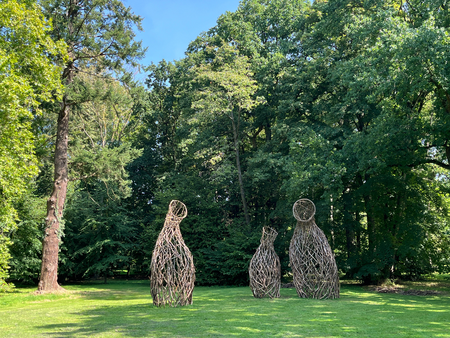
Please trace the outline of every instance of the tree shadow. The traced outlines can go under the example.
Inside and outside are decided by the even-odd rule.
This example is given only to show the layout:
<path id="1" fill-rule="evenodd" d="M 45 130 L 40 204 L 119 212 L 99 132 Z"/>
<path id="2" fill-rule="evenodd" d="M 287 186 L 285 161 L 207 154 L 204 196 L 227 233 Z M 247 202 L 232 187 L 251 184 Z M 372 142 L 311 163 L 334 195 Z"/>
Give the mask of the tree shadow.
<path id="1" fill-rule="evenodd" d="M 40 333 L 44 331 L 46 336 L 62 338 L 92 336 L 153 337 L 224 337 L 236 336 L 249 337 L 295 336 L 299 337 L 364 336 L 383 333 L 384 336 L 407 336 L 413 334 L 421 336 L 431 336 L 444 335 L 450 331 L 450 298 L 426 297 L 371 293 L 363 290 L 359 287 L 346 287 L 340 299 L 330 300 L 299 299 L 294 289 L 282 290 L 282 297 L 278 299 L 254 299 L 249 288 L 199 287 L 194 290 L 194 304 L 189 306 L 160 308 L 153 306 L 150 296 L 145 299 L 141 288 L 131 292 L 111 289 L 84 292 L 82 298 L 92 301 L 101 300 L 103 304 L 73 312 L 74 322 L 65 324 L 51 324 L 36 326 Z M 109 293 L 105 298 L 104 291 Z"/>

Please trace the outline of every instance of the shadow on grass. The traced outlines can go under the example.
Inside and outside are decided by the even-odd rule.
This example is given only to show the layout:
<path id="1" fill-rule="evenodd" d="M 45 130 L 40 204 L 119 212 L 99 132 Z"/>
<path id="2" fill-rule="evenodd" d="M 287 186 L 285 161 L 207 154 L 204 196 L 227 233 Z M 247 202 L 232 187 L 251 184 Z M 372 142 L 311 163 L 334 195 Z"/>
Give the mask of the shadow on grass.
<path id="1" fill-rule="evenodd" d="M 254 299 L 249 288 L 197 287 L 194 291 L 194 305 L 176 308 L 158 308 L 153 306 L 148 285 L 135 284 L 128 290 L 112 285 L 99 286 L 100 290 L 92 286 L 78 288 L 85 300 L 98 301 L 97 305 L 72 313 L 74 323 L 43 325 L 37 328 L 48 337 L 120 336 L 127 337 L 272 337 L 334 337 L 338 336 L 393 337 L 403 336 L 416 337 L 449 336 L 450 298 L 409 296 L 390 294 L 379 294 L 365 291 L 360 286 L 344 286 L 341 291 L 341 298 L 336 300 L 299 299 L 294 289 L 282 289 L 281 299 Z"/>

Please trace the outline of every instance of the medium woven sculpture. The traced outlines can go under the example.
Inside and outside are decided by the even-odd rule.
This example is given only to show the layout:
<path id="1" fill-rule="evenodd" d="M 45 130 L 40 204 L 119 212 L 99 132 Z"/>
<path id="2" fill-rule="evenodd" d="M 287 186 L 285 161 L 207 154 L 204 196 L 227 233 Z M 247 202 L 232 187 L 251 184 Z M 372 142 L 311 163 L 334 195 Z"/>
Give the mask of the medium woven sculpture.
<path id="1" fill-rule="evenodd" d="M 164 226 L 158 238 L 153 252 L 151 264 L 151 292 L 154 305 L 159 306 L 169 305 L 174 307 L 192 304 L 192 293 L 194 288 L 195 276 L 195 268 L 193 262 L 193 257 L 189 249 L 185 244 L 181 234 L 179 225 L 183 218 L 187 217 L 187 208 L 181 201 L 174 200 L 170 202 L 168 214 L 166 216 Z"/>
<path id="2" fill-rule="evenodd" d="M 339 298 L 339 277 L 334 255 L 324 233 L 316 224 L 314 218 L 316 209 L 314 203 L 307 199 L 300 199 L 293 205 L 293 212 L 294 216 L 297 220 L 297 225 L 290 243 L 289 254 L 291 267 L 293 274 L 293 282 L 298 294 L 302 298 L 314 298 L 318 299 L 335 298 Z"/>
<path id="3" fill-rule="evenodd" d="M 262 234 L 261 243 L 251 260 L 249 268 L 250 282 L 250 286 L 255 298 L 261 298 L 268 296 L 271 298 L 276 298 L 280 297 L 281 273 L 281 267 L 279 258 L 275 252 L 273 244 L 278 234 L 273 228 L 268 227 L 264 227 Z"/>

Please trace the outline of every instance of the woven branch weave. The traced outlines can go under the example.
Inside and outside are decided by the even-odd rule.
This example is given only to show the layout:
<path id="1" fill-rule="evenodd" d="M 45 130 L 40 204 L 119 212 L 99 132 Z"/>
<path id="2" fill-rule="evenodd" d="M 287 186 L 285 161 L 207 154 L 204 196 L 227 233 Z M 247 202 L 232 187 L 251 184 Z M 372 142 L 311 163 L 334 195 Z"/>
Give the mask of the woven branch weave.
<path id="1" fill-rule="evenodd" d="M 264 227 L 262 234 L 261 243 L 251 260 L 249 268 L 250 284 L 254 297 L 261 298 L 267 296 L 271 298 L 280 298 L 281 273 L 281 267 L 279 258 L 274 249 L 274 245 L 273 244 L 278 234 L 273 228 L 268 227 Z"/>
<path id="2" fill-rule="evenodd" d="M 294 216 L 297 220 L 297 225 L 290 243 L 289 254 L 291 267 L 293 275 L 293 282 L 298 294 L 302 298 L 317 298 L 315 299 L 339 298 L 339 277 L 334 255 L 324 233 L 316 224 L 314 219 L 315 209 L 314 203 L 307 199 L 300 199 L 294 204 L 293 211 Z"/>
<path id="3" fill-rule="evenodd" d="M 169 305 L 174 307 L 192 304 L 192 293 L 194 288 L 195 276 L 195 268 L 193 262 L 193 257 L 189 249 L 184 242 L 180 230 L 179 224 L 187 215 L 187 208 L 182 202 L 175 200 L 170 202 L 168 214 L 166 216 L 164 225 L 158 238 L 153 252 L 151 264 L 151 292 L 154 305 L 159 306 Z"/>

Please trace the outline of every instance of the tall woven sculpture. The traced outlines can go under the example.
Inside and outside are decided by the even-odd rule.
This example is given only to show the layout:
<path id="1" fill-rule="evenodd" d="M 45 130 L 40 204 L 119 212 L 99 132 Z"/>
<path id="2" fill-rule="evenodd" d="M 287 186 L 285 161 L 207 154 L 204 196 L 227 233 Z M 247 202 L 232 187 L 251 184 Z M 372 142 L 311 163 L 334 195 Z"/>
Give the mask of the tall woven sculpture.
<path id="1" fill-rule="evenodd" d="M 293 282 L 299 296 L 303 298 L 314 298 L 318 299 L 335 298 L 339 298 L 339 281 L 338 272 L 334 256 L 326 237 L 323 232 L 316 224 L 314 218 L 316 209 L 314 203 L 308 199 L 304 198 L 297 201 L 293 207 L 293 214 L 297 221 L 297 225 L 290 243 L 289 254 L 291 267 L 293 274 Z"/>
<path id="2" fill-rule="evenodd" d="M 249 268 L 250 282 L 250 286 L 255 298 L 261 298 L 268 296 L 271 298 L 276 298 L 280 297 L 281 271 L 281 267 L 279 258 L 275 252 L 273 244 L 278 234 L 273 228 L 268 227 L 264 227 L 262 234 L 261 243 L 251 260 Z"/>
<path id="3" fill-rule="evenodd" d="M 192 304 L 192 293 L 194 288 L 195 276 L 195 270 L 193 262 L 193 257 L 189 249 L 185 244 L 181 234 L 179 224 L 187 215 L 187 207 L 181 202 L 176 200 L 172 200 L 169 206 L 169 210 L 166 216 L 164 226 L 158 238 L 153 252 L 151 264 L 151 292 L 154 305 L 159 306 L 169 305 L 174 307 Z"/>

